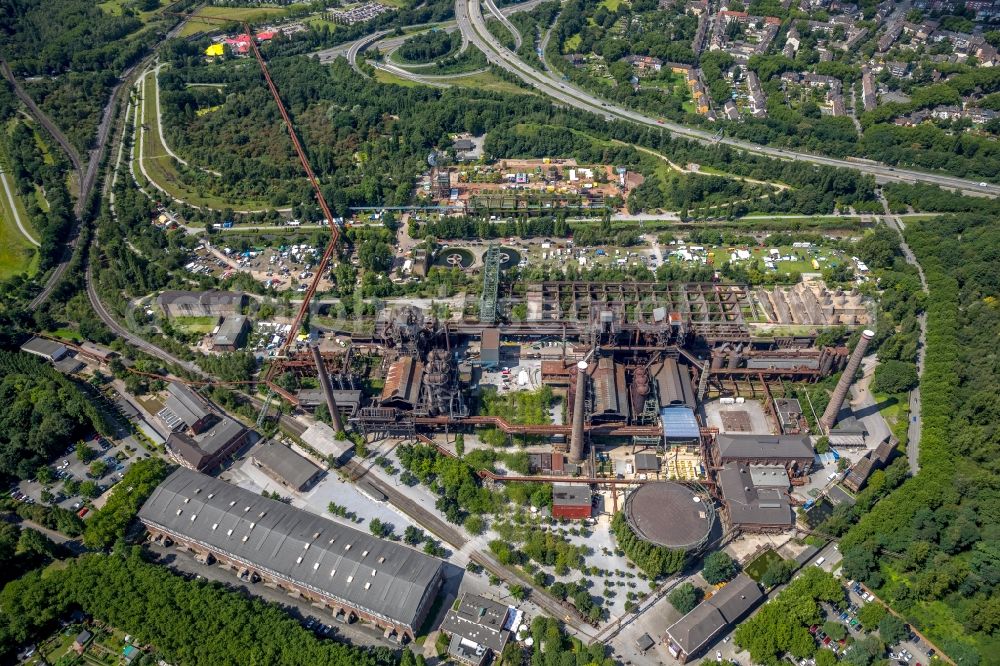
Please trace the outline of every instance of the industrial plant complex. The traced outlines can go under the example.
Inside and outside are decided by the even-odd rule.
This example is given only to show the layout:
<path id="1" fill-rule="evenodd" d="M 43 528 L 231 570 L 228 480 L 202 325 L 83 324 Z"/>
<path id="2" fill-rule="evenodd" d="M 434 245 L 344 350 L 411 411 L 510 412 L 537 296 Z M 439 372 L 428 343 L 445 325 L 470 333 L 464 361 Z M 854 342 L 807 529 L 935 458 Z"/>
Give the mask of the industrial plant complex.
<path id="1" fill-rule="evenodd" d="M 263 0 L 21 0 L 5 3 L 0 53 L 0 235 L 0 664 L 221 664 L 432 666 L 777 666 L 976 666 L 1000 651 L 996 454 L 995 386 L 998 286 L 993 267 L 1000 209 L 1000 2 L 971 1 L 453 0 L 306 2 Z"/>

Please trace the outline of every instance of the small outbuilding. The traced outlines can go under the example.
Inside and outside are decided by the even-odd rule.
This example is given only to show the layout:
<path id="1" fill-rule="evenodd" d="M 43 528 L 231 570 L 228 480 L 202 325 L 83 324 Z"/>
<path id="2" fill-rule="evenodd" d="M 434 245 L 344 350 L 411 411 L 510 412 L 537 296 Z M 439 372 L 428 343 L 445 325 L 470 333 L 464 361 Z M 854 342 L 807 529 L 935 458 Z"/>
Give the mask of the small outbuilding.
<path id="1" fill-rule="evenodd" d="M 82 630 L 76 637 L 72 646 L 72 648 L 78 655 L 82 655 L 85 650 L 87 645 L 91 640 L 93 636 L 92 633 L 87 630 Z"/>
<path id="2" fill-rule="evenodd" d="M 323 470 L 285 446 L 271 441 L 258 444 L 250 453 L 250 459 L 252 464 L 261 469 L 270 477 L 279 483 L 295 491 L 303 491 L 314 485 L 323 474 Z"/>
<path id="3" fill-rule="evenodd" d="M 589 486 L 585 484 L 553 484 L 553 499 L 552 516 L 555 518 L 576 519 L 576 520 L 590 518 L 592 514 L 592 494 Z"/>

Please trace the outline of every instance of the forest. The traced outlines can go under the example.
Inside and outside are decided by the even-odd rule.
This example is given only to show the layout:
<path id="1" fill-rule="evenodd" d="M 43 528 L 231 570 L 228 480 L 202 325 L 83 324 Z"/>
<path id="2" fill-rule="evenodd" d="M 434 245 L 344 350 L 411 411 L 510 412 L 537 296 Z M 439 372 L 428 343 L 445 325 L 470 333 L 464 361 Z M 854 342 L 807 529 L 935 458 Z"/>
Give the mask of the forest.
<path id="1" fill-rule="evenodd" d="M 405 41 L 396 52 L 404 62 L 427 63 L 440 59 L 458 48 L 461 43 L 461 35 L 458 31 L 450 33 L 444 31 L 432 30 L 415 36 Z"/>
<path id="2" fill-rule="evenodd" d="M 79 152 L 85 152 L 93 143 L 102 109 L 118 76 L 126 69 L 140 60 L 173 20 L 153 21 L 147 25 L 130 11 L 115 15 L 104 10 L 91 0 L 61 0 L 55 3 L 44 0 L 12 0 L 4 5 L 5 18 L 0 29 L 0 53 L 9 62 L 14 73 L 21 78 L 30 78 L 25 87 L 45 113 L 65 132 Z M 174 6 L 176 11 L 184 8 L 182 3 Z"/>
<path id="3" fill-rule="evenodd" d="M 0 350 L 0 463 L 0 483 L 5 484 L 14 479 L 30 479 L 39 466 L 47 463 L 78 440 L 95 432 L 106 433 L 110 431 L 104 416 L 81 388 L 41 359 L 25 353 Z"/>
<path id="4" fill-rule="evenodd" d="M 303 58 L 272 58 L 271 70 L 294 115 L 315 171 L 322 178 L 324 193 L 335 214 L 342 216 L 351 205 L 397 205 L 410 201 L 416 176 L 425 170 L 428 153 L 450 143 L 450 133 L 487 133 L 486 150 L 491 158 L 563 154 L 590 162 L 637 163 L 636 149 L 606 140 L 641 144 L 670 156 L 674 161 L 710 164 L 735 175 L 782 180 L 795 188 L 768 198 L 765 209 L 814 213 L 831 211 L 836 204 L 874 205 L 873 181 L 850 171 L 824 168 L 804 169 L 799 165 L 740 155 L 720 146 L 709 147 L 671 138 L 659 129 L 605 121 L 583 112 L 555 108 L 543 99 L 458 88 L 443 90 L 373 84 L 357 76 L 344 60 L 327 67 Z M 160 74 L 166 139 L 182 156 L 202 168 L 180 168 L 181 178 L 191 187 L 219 196 L 261 199 L 277 204 L 298 206 L 318 216 L 304 181 L 298 178 L 298 168 L 277 112 L 255 70 L 222 63 L 206 64 L 192 57 L 192 44 L 171 42 L 165 53 L 172 66 Z M 697 205 L 695 190 L 687 195 Z M 189 87 L 191 83 L 213 84 L 209 86 Z"/>
<path id="5" fill-rule="evenodd" d="M 39 233 L 39 271 L 44 272 L 56 263 L 61 255 L 66 234 L 71 229 L 74 215 L 72 201 L 66 185 L 68 162 L 59 150 L 50 150 L 48 156 L 42 151 L 48 136 L 25 122 L 17 120 L 18 102 L 9 83 L 4 78 L 0 82 L 0 124 L 8 129 L 0 134 L 0 153 L 5 156 L 14 185 L 33 227 Z M 36 192 L 40 187 L 47 210 L 43 208 Z"/>
<path id="6" fill-rule="evenodd" d="M 923 628 L 948 655 L 964 666 L 990 663 L 1000 651 L 1000 491 L 1000 468 L 996 454 L 999 439 L 1000 405 L 995 388 L 998 380 L 994 349 L 1000 330 L 1000 285 L 995 268 L 1000 250 L 1000 232 L 991 218 L 968 214 L 944 216 L 908 224 L 905 238 L 923 266 L 931 290 L 927 303 L 927 362 L 921 382 L 923 428 L 920 449 L 920 472 L 876 505 L 846 532 L 841 544 L 845 575 L 865 582 L 917 627 Z"/>
<path id="7" fill-rule="evenodd" d="M 367 650 L 317 638 L 279 607 L 225 588 L 222 584 L 188 581 L 159 565 L 146 562 L 139 547 L 123 547 L 112 554 L 87 554 L 60 567 L 34 571 L 8 584 L 0 594 L 0 657 L 10 656 L 16 646 L 58 627 L 59 620 L 75 608 L 129 634 L 142 644 L 150 644 L 170 663 L 200 666 L 249 663 L 297 666 L 308 664 L 335 666 L 388 666 L 398 664 L 398 657 L 388 648 Z"/>

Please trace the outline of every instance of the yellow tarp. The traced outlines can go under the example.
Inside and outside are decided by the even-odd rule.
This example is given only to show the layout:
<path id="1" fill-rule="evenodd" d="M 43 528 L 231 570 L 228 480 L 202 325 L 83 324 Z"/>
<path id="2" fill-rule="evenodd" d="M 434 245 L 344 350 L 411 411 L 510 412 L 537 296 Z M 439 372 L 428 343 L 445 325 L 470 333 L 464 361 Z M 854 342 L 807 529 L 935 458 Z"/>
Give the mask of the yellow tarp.
<path id="1" fill-rule="evenodd" d="M 205 52 L 207 56 L 220 56 L 224 55 L 224 45 L 220 43 L 216 44 L 213 44 L 207 47 Z"/>

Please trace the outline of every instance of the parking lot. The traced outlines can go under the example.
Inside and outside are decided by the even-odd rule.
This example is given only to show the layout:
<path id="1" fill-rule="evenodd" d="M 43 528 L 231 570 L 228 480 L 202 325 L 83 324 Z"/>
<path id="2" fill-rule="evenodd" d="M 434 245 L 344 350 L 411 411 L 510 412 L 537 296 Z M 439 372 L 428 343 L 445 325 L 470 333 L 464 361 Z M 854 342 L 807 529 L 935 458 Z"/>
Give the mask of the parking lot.
<path id="1" fill-rule="evenodd" d="M 89 512 L 84 505 L 99 507 L 103 505 L 103 494 L 121 480 L 122 476 L 135 461 L 150 456 L 149 452 L 138 439 L 131 435 L 119 410 L 115 415 L 117 431 L 111 440 L 93 434 L 83 441 L 83 445 L 89 449 L 88 462 L 83 462 L 77 452 L 78 443 L 68 441 L 62 455 L 45 467 L 49 471 L 42 472 L 33 479 L 24 480 L 11 489 L 12 496 L 21 501 L 57 505 L 65 509 L 83 513 L 84 519 Z M 99 494 L 93 499 L 85 498 L 80 491 L 80 486 L 89 481 L 98 484 Z M 110 410 L 119 409 L 109 402 L 100 405 Z M 95 471 L 101 471 L 99 477 L 89 474 L 96 462 Z"/>

